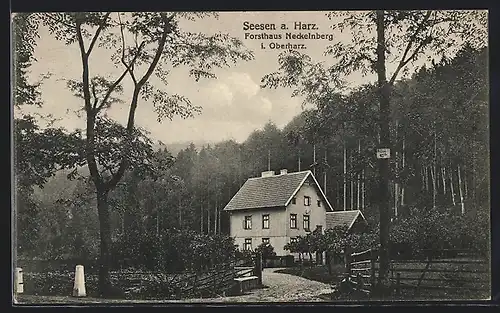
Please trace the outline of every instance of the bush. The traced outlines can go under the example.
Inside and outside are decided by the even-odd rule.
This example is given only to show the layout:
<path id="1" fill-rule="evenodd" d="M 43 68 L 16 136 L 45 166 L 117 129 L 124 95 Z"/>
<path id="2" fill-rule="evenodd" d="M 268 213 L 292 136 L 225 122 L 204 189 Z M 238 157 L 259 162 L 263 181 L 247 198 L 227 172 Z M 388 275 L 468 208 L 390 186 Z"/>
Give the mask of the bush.
<path id="1" fill-rule="evenodd" d="M 266 264 L 266 261 L 275 256 L 276 256 L 276 251 L 275 253 L 274 248 L 271 244 L 267 243 L 263 243 L 259 245 L 255 250 L 256 253 L 261 253 L 262 257 L 263 264 Z"/>
<path id="2" fill-rule="evenodd" d="M 236 248 L 233 238 L 223 235 L 207 235 L 188 230 L 169 230 L 159 238 L 153 234 L 148 234 L 132 239 L 129 237 L 122 237 L 113 245 L 113 268 L 119 268 L 134 267 L 139 269 L 158 270 L 169 272 L 196 271 L 207 269 L 216 265 L 226 263 L 235 260 Z"/>
<path id="3" fill-rule="evenodd" d="M 391 247 L 393 258 L 397 258 L 426 257 L 424 251 L 429 252 L 435 255 L 439 254 L 444 250 L 467 250 L 480 253 L 488 251 L 489 241 L 489 217 L 483 214 L 479 214 L 473 217 L 458 215 L 450 209 L 448 210 L 422 210 L 414 209 L 406 216 L 400 218 L 393 223 L 390 235 Z"/>

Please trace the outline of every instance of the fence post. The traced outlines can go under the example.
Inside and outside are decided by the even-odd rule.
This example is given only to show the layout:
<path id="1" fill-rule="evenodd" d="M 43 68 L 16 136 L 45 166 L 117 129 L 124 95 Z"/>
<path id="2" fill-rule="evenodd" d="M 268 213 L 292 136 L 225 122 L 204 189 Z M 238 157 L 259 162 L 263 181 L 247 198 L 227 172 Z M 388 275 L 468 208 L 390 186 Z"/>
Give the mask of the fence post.
<path id="1" fill-rule="evenodd" d="M 349 251 L 346 247 L 344 250 L 344 254 L 345 264 L 346 272 L 347 276 L 350 276 L 351 272 L 351 256 Z"/>
<path id="2" fill-rule="evenodd" d="M 400 272 L 396 273 L 396 297 L 398 297 L 398 299 L 401 295 L 400 277 L 400 276 Z"/>
<path id="3" fill-rule="evenodd" d="M 262 284 L 262 257 L 261 253 L 257 253 L 255 262 L 255 266 L 254 270 L 255 276 L 259 277 L 258 278 L 258 285 L 261 286 Z"/>
<path id="4" fill-rule="evenodd" d="M 364 286 L 361 275 L 358 271 L 356 278 L 357 278 L 357 287 L 359 291 L 360 289 L 360 291 L 364 289 L 363 286 L 364 288 L 363 284 Z"/>
<path id="5" fill-rule="evenodd" d="M 372 292 L 375 288 L 376 280 L 376 253 L 375 255 L 373 248 L 370 253 L 371 254 L 370 267 L 371 267 L 370 274 L 370 278 L 371 290 Z"/>

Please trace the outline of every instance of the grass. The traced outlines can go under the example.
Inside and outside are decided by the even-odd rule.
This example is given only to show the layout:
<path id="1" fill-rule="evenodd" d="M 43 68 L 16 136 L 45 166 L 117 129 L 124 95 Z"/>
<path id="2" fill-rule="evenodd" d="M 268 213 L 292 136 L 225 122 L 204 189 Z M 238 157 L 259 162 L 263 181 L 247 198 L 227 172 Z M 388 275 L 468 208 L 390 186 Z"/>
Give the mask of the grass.
<path id="1" fill-rule="evenodd" d="M 318 266 L 304 266 L 303 268 L 297 267 L 293 267 L 275 271 L 278 273 L 281 273 L 293 275 L 316 281 L 328 284 L 333 284 L 337 283 L 340 278 L 344 275 L 345 269 L 344 265 L 332 265 L 332 273 L 330 274 L 326 265 L 320 265 Z"/>

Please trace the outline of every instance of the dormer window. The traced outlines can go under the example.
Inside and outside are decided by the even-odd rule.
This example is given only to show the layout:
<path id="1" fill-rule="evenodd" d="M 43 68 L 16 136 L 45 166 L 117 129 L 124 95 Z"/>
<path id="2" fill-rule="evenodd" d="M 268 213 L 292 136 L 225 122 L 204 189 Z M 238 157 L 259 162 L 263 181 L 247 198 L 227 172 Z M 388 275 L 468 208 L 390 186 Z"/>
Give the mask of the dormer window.
<path id="1" fill-rule="evenodd" d="M 296 199 L 294 196 L 291 201 L 292 204 L 296 204 Z"/>
<path id="2" fill-rule="evenodd" d="M 310 206 L 311 204 L 311 198 L 308 196 L 304 196 L 304 206 Z"/>
<path id="3" fill-rule="evenodd" d="M 321 207 L 321 200 L 317 200 L 317 206 L 320 207 Z"/>

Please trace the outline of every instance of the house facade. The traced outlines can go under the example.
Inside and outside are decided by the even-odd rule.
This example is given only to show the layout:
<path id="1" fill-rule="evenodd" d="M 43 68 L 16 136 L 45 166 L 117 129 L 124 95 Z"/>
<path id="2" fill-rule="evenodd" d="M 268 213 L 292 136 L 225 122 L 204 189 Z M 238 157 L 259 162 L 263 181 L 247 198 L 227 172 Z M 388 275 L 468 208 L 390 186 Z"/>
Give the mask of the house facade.
<path id="1" fill-rule="evenodd" d="M 299 236 L 304 236 L 318 228 L 325 229 L 326 225 L 326 213 L 334 211 L 311 171 L 306 171 L 289 173 L 285 170 L 281 170 L 279 174 L 275 174 L 274 171 L 263 172 L 261 177 L 249 178 L 224 209 L 230 216 L 230 234 L 234 239 L 240 250 L 253 250 L 262 243 L 268 243 L 272 245 L 277 255 L 281 256 L 290 255 L 288 251 L 284 250 L 284 246 Z"/>

